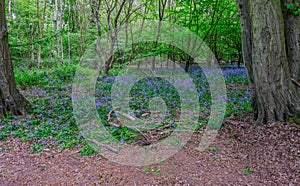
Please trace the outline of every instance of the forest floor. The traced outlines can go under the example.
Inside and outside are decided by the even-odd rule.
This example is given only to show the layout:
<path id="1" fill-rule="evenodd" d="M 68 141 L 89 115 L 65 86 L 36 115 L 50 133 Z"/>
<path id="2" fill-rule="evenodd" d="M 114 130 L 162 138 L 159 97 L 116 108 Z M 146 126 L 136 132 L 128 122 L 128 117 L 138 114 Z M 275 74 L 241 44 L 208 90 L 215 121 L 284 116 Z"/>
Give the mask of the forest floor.
<path id="1" fill-rule="evenodd" d="M 201 139 L 201 131 L 197 132 L 192 138 L 186 147 L 170 158 L 161 163 L 143 167 L 136 167 L 120 165 L 109 161 L 99 154 L 95 154 L 91 156 L 80 156 L 77 148 L 61 150 L 55 148 L 51 149 L 44 149 L 42 153 L 33 154 L 27 150 L 31 142 L 21 142 L 15 139 L 10 138 L 5 141 L 0 141 L 0 185 L 85 185 L 298 185 L 300 181 L 300 126 L 296 124 L 276 123 L 272 125 L 265 125 L 254 128 L 253 120 L 247 119 L 240 121 L 237 118 L 231 117 L 224 124 L 215 140 L 209 149 L 203 152 L 195 150 L 196 145 Z"/>
<path id="2" fill-rule="evenodd" d="M 214 141 L 207 150 L 201 152 L 195 149 L 199 144 L 204 128 L 197 129 L 187 145 L 174 155 L 163 162 L 147 166 L 138 167 L 121 165 L 104 158 L 101 154 L 93 153 L 93 149 L 87 144 L 74 119 L 71 96 L 72 90 L 71 84 L 76 70 L 73 66 L 45 70 L 17 71 L 16 79 L 23 95 L 27 97 L 34 107 L 32 113 L 26 117 L 18 117 L 14 116 L 7 119 L 3 118 L 0 121 L 0 185 L 109 185 L 191 185 L 299 185 L 300 179 L 300 126 L 296 120 L 289 123 L 275 123 L 271 125 L 263 125 L 256 127 L 251 115 L 250 93 L 245 68 L 236 68 L 222 69 L 226 81 L 228 97 L 227 102 L 226 120 Z M 100 92 L 95 104 L 101 106 L 99 113 L 105 116 L 110 111 L 109 102 L 110 88 L 113 84 L 114 76 L 99 80 Z M 209 97 L 208 84 L 205 84 L 205 77 L 196 69 L 190 74 L 199 85 L 199 92 L 201 96 L 199 102 L 209 110 Z M 204 124 L 209 114 L 199 117 Z M 113 128 L 117 131 L 121 130 L 117 127 Z M 147 89 L 154 90 L 155 86 Z M 165 90 L 168 94 L 167 86 Z M 144 88 L 143 84 L 139 85 Z"/>

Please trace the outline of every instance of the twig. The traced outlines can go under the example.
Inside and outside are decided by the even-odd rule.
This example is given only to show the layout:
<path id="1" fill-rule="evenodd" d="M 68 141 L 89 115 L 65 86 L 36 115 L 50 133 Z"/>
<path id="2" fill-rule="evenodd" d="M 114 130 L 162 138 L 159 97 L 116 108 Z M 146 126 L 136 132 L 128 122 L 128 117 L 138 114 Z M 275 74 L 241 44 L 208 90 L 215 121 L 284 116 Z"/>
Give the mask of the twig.
<path id="1" fill-rule="evenodd" d="M 120 109 L 120 107 L 115 107 L 117 108 L 114 108 L 111 110 L 110 111 L 107 115 L 108 119 L 107 120 L 108 122 L 111 118 L 112 111 L 113 112 L 118 109 Z"/>
<path id="2" fill-rule="evenodd" d="M 111 122 L 106 123 L 110 126 L 117 127 L 118 128 L 122 128 L 124 126 Z"/>
<path id="3" fill-rule="evenodd" d="M 138 132 L 143 136 L 145 140 L 149 141 L 149 138 L 152 138 L 150 137 L 143 132 L 141 131 L 137 128 L 136 127 L 137 132 Z"/>
<path id="4" fill-rule="evenodd" d="M 125 126 L 126 127 L 130 129 L 135 130 L 141 134 L 145 139 L 148 139 L 150 137 L 148 136 L 143 132 L 138 128 L 140 127 L 130 126 Z M 115 123 L 109 122 L 111 123 L 107 123 L 111 126 L 118 127 L 118 128 L 123 127 L 122 125 L 119 125 Z"/>
<path id="5" fill-rule="evenodd" d="M 132 116 L 125 113 L 119 111 L 115 111 L 116 113 L 121 115 L 132 121 L 135 121 L 136 119 L 136 118 Z"/>
<path id="6" fill-rule="evenodd" d="M 300 82 L 297 81 L 293 78 L 291 78 L 292 82 L 299 87 L 300 87 Z"/>
<path id="7" fill-rule="evenodd" d="M 106 123 L 110 126 L 116 127 L 119 128 L 126 127 L 132 130 L 137 130 L 141 128 L 138 126 L 125 126 L 127 125 L 123 126 L 124 125 L 120 124 L 115 123 L 111 122 Z"/>

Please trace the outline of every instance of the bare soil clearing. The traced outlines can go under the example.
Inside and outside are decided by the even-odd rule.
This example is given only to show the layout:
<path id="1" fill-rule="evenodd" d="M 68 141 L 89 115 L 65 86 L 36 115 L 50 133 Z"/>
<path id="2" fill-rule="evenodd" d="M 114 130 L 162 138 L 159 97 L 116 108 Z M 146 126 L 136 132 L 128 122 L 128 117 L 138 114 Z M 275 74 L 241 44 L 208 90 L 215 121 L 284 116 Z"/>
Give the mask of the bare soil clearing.
<path id="1" fill-rule="evenodd" d="M 29 142 L 24 143 L 11 139 L 4 142 L 0 142 L 0 185 L 106 185 L 298 185 L 300 181 L 300 125 L 294 124 L 276 123 L 272 125 L 253 128 L 254 123 L 250 120 L 244 121 L 239 121 L 235 118 L 230 118 L 224 124 L 211 148 L 203 152 L 200 152 L 194 149 L 202 136 L 198 133 L 193 136 L 188 145 L 171 158 L 161 163 L 145 167 L 134 167 L 121 165 L 111 162 L 104 158 L 99 154 L 83 157 L 78 154 L 78 149 L 70 149 L 62 151 L 55 149 L 47 149 L 43 153 L 37 154 L 31 154 L 28 150 Z"/>

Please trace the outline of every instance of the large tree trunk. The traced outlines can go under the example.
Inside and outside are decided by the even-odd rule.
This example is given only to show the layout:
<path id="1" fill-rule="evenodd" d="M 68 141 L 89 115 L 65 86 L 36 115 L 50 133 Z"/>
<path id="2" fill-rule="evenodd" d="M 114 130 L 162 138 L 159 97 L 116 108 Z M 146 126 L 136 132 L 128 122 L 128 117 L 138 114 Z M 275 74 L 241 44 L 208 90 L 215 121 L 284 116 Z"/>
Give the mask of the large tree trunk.
<path id="1" fill-rule="evenodd" d="M 8 38 L 8 34 L 6 22 L 5 11 L 5 0 L 0 0 L 0 117 L 5 116 L 9 114 L 20 115 L 25 113 L 28 109 L 28 102 L 20 93 L 16 88 L 16 85 L 13 72 L 13 68 L 11 60 L 9 53 Z"/>
<path id="2" fill-rule="evenodd" d="M 284 34 L 284 21 L 280 1 L 271 0 L 237 0 L 237 4 L 239 9 L 243 39 L 243 48 L 244 60 L 247 71 L 249 77 L 252 96 L 252 106 L 257 124 L 264 123 L 270 123 L 276 121 L 281 121 L 300 112 L 300 101 L 297 92 L 297 88 L 292 81 L 288 58 L 290 57 L 286 49 L 286 48 L 290 47 Z M 298 45 L 298 50 L 300 49 Z"/>
<path id="3" fill-rule="evenodd" d="M 286 48 L 288 56 L 288 59 L 291 76 L 292 80 L 297 81 L 295 82 L 300 82 L 300 16 L 295 14 L 287 9 L 284 4 L 291 3 L 289 4 L 294 3 L 295 5 L 295 0 L 282 0 L 281 3 L 284 19 L 285 32 L 286 42 L 287 47 Z M 298 93 L 297 93 L 300 97 L 300 88 L 297 89 Z"/>

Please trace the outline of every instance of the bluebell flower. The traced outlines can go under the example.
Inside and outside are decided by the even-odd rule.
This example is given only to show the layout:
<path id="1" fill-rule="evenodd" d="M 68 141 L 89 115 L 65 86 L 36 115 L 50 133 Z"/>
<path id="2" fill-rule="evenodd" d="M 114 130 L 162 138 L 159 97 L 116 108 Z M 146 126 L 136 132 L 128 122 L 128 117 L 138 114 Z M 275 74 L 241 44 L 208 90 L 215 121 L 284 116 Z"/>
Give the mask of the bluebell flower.
<path id="1" fill-rule="evenodd" d="M 247 87 L 246 93 L 249 97 L 250 94 L 250 91 Z"/>

